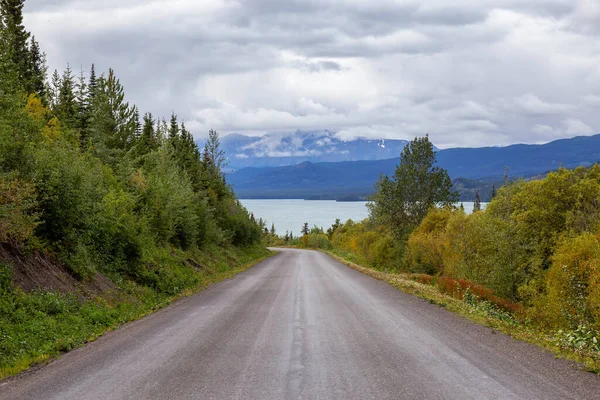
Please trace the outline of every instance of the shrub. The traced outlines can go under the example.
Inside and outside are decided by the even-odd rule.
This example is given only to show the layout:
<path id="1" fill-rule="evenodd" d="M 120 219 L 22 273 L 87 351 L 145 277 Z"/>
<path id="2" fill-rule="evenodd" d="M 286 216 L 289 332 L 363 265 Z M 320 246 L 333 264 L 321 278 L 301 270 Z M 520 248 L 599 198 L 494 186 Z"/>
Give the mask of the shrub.
<path id="1" fill-rule="evenodd" d="M 560 243 L 553 257 L 553 264 L 548 274 L 548 303 L 556 321 L 559 325 L 574 328 L 583 325 L 591 325 L 600 328 L 600 242 L 598 236 L 586 233 L 572 238 L 564 238 Z"/>

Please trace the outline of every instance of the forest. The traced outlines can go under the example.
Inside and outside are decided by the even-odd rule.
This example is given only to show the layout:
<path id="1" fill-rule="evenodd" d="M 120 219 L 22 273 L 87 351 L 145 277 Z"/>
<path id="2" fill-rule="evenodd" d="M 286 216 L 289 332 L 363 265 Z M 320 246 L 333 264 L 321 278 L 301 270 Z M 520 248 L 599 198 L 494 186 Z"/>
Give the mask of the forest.
<path id="1" fill-rule="evenodd" d="M 89 71 L 76 74 L 67 64 L 65 71 L 48 74 L 45 55 L 38 42 L 23 25 L 23 0 L 1 0 L 0 9 L 0 377 L 16 372 L 49 355 L 77 346 L 116 324 L 132 319 L 162 305 L 173 297 L 213 281 L 246 263 L 266 255 L 261 224 L 242 207 L 224 178 L 225 157 L 216 131 L 210 131 L 206 147 L 198 148 L 191 133 L 174 113 L 166 120 L 141 111 L 127 100 L 125 90 L 114 71 L 97 72 L 92 64 Z M 16 277 L 39 276 L 41 265 L 49 265 L 66 269 L 76 280 L 71 290 L 54 291 L 50 284 L 27 291 L 15 283 Z M 95 291 L 85 289 L 107 279 L 107 290 Z M 36 267 L 25 271 L 27 265 Z"/>

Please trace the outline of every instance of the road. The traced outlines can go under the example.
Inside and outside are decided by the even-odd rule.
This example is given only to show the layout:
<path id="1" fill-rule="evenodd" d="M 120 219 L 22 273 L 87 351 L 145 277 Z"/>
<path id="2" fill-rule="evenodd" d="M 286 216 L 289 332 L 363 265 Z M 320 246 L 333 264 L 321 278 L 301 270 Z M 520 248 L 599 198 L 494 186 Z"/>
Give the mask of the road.
<path id="1" fill-rule="evenodd" d="M 322 253 L 284 248 L 280 253 L 237 276 L 180 301 L 144 319 L 127 325 L 80 349 L 71 352 L 45 367 L 0 384 L 0 399 L 261 399 L 600 399 L 600 377 L 577 369 L 569 362 L 556 359 L 549 353 L 472 323 L 428 302 L 400 292 L 388 285 L 346 267 Z"/>

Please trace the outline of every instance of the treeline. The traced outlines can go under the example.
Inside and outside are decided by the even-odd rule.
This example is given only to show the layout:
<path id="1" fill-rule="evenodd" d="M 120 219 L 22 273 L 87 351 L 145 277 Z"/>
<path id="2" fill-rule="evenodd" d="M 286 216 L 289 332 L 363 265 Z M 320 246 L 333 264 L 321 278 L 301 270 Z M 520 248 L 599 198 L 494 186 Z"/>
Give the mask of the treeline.
<path id="1" fill-rule="evenodd" d="M 77 77 L 68 66 L 62 73 L 55 71 L 48 82 L 45 58 L 37 42 L 23 26 L 23 0 L 1 0 L 0 8 L 0 242 L 25 251 L 42 249 L 57 253 L 79 278 L 91 277 L 97 272 L 121 275 L 162 290 L 175 292 L 185 285 L 190 273 L 172 264 L 169 257 L 172 252 L 193 252 L 213 246 L 249 246 L 262 241 L 261 228 L 241 205 L 225 181 L 223 171 L 225 158 L 220 146 L 218 133 L 211 131 L 205 148 L 198 148 L 191 133 L 174 113 L 168 121 L 148 113 L 142 114 L 136 106 L 127 102 L 124 89 L 113 70 L 98 74 L 92 64 L 89 74 L 80 73 Z"/>
<path id="2" fill-rule="evenodd" d="M 409 143 L 402 155 L 394 177 L 382 177 L 370 205 L 370 218 L 361 222 L 337 223 L 326 232 L 315 230 L 309 232 L 299 244 L 309 247 L 329 248 L 357 262 L 382 270 L 408 274 L 421 282 L 458 287 L 451 290 L 476 289 L 512 312 L 518 311 L 521 320 L 552 331 L 578 332 L 570 342 L 599 349 L 597 332 L 600 328 L 600 166 L 581 167 L 574 170 L 560 169 L 539 180 L 507 182 L 497 193 L 485 210 L 477 210 L 469 215 L 454 205 L 456 200 L 445 171 L 435 167 L 435 157 L 427 138 L 421 138 Z"/>

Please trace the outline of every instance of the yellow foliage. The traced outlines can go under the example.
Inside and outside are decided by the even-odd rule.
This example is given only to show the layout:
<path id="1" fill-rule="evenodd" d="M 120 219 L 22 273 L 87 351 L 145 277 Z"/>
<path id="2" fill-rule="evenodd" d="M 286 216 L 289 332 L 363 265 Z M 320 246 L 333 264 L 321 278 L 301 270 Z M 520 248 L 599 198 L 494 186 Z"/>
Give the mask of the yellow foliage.
<path id="1" fill-rule="evenodd" d="M 37 94 L 31 94 L 27 96 L 26 109 L 30 117 L 37 122 L 44 124 L 48 118 L 50 114 L 50 110 L 42 104 L 41 100 Z"/>
<path id="2" fill-rule="evenodd" d="M 58 139 L 61 135 L 62 133 L 61 126 L 59 120 L 55 117 L 51 119 L 50 119 L 46 125 L 43 130 L 43 134 L 46 138 L 50 140 L 54 140 Z"/>
<path id="3" fill-rule="evenodd" d="M 550 310 L 555 317 L 558 324 L 567 325 L 574 328 L 580 325 L 593 324 L 600 329 L 600 237 L 589 233 L 585 233 L 575 237 L 570 237 L 562 239 L 557 248 L 553 260 L 553 264 L 548 274 L 548 301 Z"/>

